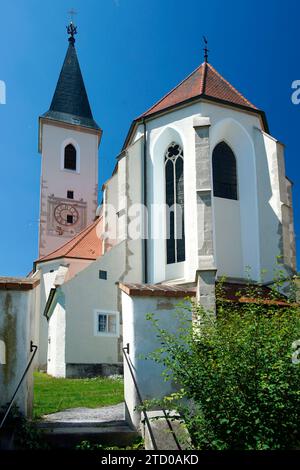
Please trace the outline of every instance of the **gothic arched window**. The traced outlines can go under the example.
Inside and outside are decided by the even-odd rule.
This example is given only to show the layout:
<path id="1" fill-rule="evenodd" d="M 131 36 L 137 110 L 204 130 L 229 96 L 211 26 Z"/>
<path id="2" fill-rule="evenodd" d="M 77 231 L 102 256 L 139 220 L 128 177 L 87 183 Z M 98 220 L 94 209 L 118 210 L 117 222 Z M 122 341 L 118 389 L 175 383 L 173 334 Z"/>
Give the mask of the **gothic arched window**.
<path id="1" fill-rule="evenodd" d="M 75 147 L 71 144 L 69 144 L 65 147 L 64 152 L 64 169 L 73 170 L 77 171 L 76 170 L 76 151 Z"/>
<path id="2" fill-rule="evenodd" d="M 234 154 L 230 147 L 223 141 L 216 145 L 213 151 L 212 159 L 213 177 L 213 186 L 214 196 L 221 198 L 236 200 L 238 199 L 237 182 L 237 178 L 236 159 Z"/>
<path id="3" fill-rule="evenodd" d="M 184 221 L 184 185 L 183 152 L 182 146 L 173 142 L 169 145 L 165 155 L 165 177 L 166 203 L 169 209 L 167 216 L 167 239 L 166 243 L 167 255 L 167 264 L 185 261 L 185 244 Z"/>

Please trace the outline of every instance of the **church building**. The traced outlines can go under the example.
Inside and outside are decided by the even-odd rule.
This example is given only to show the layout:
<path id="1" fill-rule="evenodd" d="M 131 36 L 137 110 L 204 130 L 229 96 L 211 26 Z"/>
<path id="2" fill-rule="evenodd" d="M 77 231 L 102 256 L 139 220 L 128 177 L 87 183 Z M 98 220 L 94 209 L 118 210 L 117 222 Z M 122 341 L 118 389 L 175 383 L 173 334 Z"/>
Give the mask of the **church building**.
<path id="1" fill-rule="evenodd" d="M 215 313 L 215 283 L 226 275 L 225 290 L 232 301 L 236 292 L 247 282 L 262 284 L 266 294 L 272 282 L 279 257 L 288 278 L 295 273 L 296 266 L 292 200 L 292 183 L 285 174 L 284 145 L 270 135 L 265 113 L 242 95 L 209 63 L 206 55 L 203 63 L 165 96 L 133 121 L 111 177 L 103 186 L 103 203 L 98 207 L 98 152 L 102 131 L 93 118 L 75 48 L 76 27 L 71 23 L 68 29 L 69 45 L 49 110 L 39 119 L 39 149 L 42 156 L 39 257 L 34 264 L 34 275 L 41 278 L 40 307 L 40 367 L 46 367 L 49 374 L 58 377 L 74 377 L 118 373 L 123 369 L 122 346 L 130 340 L 137 345 L 139 340 L 134 328 L 151 309 L 165 313 L 166 319 L 181 299 L 195 296 L 204 307 Z"/>

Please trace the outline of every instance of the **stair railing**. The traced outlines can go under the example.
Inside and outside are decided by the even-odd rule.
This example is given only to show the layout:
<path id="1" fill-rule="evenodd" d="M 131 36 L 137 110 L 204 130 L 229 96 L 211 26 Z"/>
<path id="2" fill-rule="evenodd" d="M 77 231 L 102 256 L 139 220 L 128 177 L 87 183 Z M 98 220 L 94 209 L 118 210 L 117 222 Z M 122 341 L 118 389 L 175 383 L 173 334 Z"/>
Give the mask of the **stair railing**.
<path id="1" fill-rule="evenodd" d="M 157 445 L 154 437 L 153 432 L 150 421 L 145 408 L 140 391 L 138 386 L 129 354 L 129 343 L 127 343 L 126 347 L 123 347 L 123 353 L 126 361 L 133 381 L 137 394 L 138 400 L 145 418 L 145 420 L 149 433 L 152 443 L 154 450 L 158 450 Z M 168 415 L 165 409 L 162 409 L 164 417 L 178 449 L 178 450 L 182 450 L 179 442 Z"/>
<path id="2" fill-rule="evenodd" d="M 23 381 L 27 374 L 29 370 L 34 358 L 38 348 L 38 346 L 34 345 L 32 341 L 30 343 L 30 351 L 32 354 L 28 362 L 24 372 L 19 382 L 11 399 L 9 403 L 6 411 L 2 420 L 0 424 L 0 429 L 3 427 L 13 405 L 14 401 Z"/>
<path id="3" fill-rule="evenodd" d="M 158 450 L 158 448 L 156 442 L 147 412 L 145 407 L 143 401 L 137 382 L 134 373 L 132 364 L 130 359 L 129 352 L 129 344 L 128 342 L 126 346 L 122 348 L 123 354 L 127 363 L 130 374 L 134 384 L 141 409 L 144 415 L 145 421 L 145 422 L 147 426 L 154 450 Z"/>

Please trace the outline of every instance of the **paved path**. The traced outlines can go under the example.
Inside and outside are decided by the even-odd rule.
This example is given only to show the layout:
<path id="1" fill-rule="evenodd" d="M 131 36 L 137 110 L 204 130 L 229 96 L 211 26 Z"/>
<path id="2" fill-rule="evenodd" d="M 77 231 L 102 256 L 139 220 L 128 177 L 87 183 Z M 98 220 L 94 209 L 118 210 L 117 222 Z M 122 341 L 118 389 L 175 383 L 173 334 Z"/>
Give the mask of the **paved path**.
<path id="1" fill-rule="evenodd" d="M 63 411 L 42 416 L 42 419 L 48 423 L 104 423 L 124 421 L 125 419 L 125 403 L 121 403 L 116 405 L 111 406 L 92 409 L 90 408 L 77 408 L 67 409 Z"/>

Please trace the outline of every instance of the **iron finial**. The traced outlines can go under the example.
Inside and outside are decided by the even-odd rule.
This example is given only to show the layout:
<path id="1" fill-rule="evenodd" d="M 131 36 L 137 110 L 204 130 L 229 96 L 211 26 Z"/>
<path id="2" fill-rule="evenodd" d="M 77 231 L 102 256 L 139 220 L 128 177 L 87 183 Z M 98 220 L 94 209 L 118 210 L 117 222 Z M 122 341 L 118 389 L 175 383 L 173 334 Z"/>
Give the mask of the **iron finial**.
<path id="1" fill-rule="evenodd" d="M 68 12 L 70 16 L 70 21 L 68 26 L 65 28 L 67 28 L 67 32 L 70 37 L 68 38 L 69 42 L 71 42 L 73 45 L 75 42 L 75 37 L 74 37 L 77 33 L 77 27 L 74 22 L 74 16 L 78 13 L 73 9 L 72 9 Z"/>
<path id="2" fill-rule="evenodd" d="M 207 64 L 208 60 L 208 54 L 209 50 L 207 46 L 208 46 L 208 41 L 206 37 L 204 36 L 203 35 L 204 45 L 204 49 L 203 47 L 204 53 L 204 60 Z"/>

